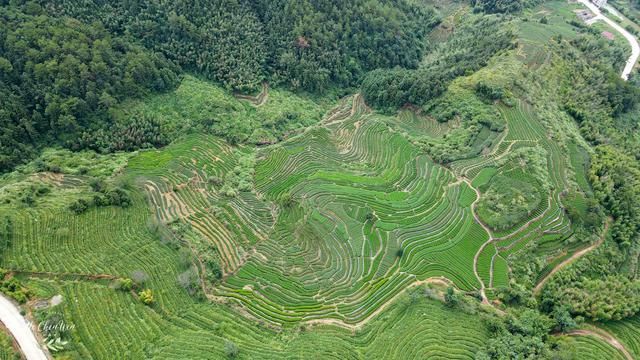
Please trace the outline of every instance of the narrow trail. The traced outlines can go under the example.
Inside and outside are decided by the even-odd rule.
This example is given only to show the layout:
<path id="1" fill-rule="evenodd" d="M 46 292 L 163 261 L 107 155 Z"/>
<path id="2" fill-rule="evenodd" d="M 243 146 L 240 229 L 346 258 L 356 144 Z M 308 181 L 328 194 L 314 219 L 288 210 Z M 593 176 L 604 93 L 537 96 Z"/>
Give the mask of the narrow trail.
<path id="1" fill-rule="evenodd" d="M 437 284 L 445 286 L 455 286 L 451 280 L 445 277 L 431 277 L 424 280 L 419 280 L 410 284 L 391 298 L 370 314 L 367 317 L 356 323 L 351 324 L 339 319 L 315 319 L 302 322 L 308 325 L 334 325 L 354 331 L 361 329 L 365 325 L 373 319 L 393 303 L 408 290 L 415 287 L 428 284 Z"/>
<path id="2" fill-rule="evenodd" d="M 545 275 L 535 287 L 533 291 L 533 295 L 538 295 L 546 283 L 552 276 L 563 268 L 569 265 L 578 259 L 594 249 L 603 243 L 605 239 L 608 232 L 611 221 L 611 218 L 607 218 L 605 222 L 604 228 L 602 234 L 596 242 L 589 246 L 573 254 L 572 256 L 555 266 L 549 273 Z"/>
<path id="3" fill-rule="evenodd" d="M 614 336 L 602 329 L 597 328 L 594 330 L 583 329 L 570 331 L 565 335 L 572 336 L 590 336 L 595 337 L 606 342 L 621 352 L 622 352 L 626 359 L 630 360 L 634 360 L 633 355 L 626 349 L 624 345 L 617 340 Z"/>
<path id="4" fill-rule="evenodd" d="M 262 85 L 261 92 L 255 96 L 240 94 L 235 94 L 235 97 L 239 99 L 248 101 L 254 105 L 254 106 L 259 107 L 263 105 L 267 102 L 269 95 L 269 86 L 265 81 Z"/>
<path id="5" fill-rule="evenodd" d="M 577 0 L 589 9 L 596 16 L 588 21 L 588 25 L 601 19 L 625 37 L 631 46 L 632 53 L 626 63 L 624 70 L 622 71 L 621 78 L 627 81 L 629 76 L 636 64 L 640 55 L 640 45 L 634 36 L 621 26 L 603 14 L 599 8 L 588 0 Z"/>
<path id="6" fill-rule="evenodd" d="M 9 273 L 16 274 L 24 275 L 29 277 L 46 278 L 50 279 L 75 280 L 114 280 L 119 278 L 115 275 L 107 274 L 97 274 L 75 273 L 68 272 L 66 273 L 46 272 L 32 271 L 14 270 L 8 269 Z"/>
<path id="7" fill-rule="evenodd" d="M 475 208 L 476 204 L 481 198 L 481 194 L 478 189 L 475 188 L 468 179 L 460 179 L 464 182 L 476 193 L 476 199 L 472 203 L 470 207 L 471 208 L 471 212 L 476 222 L 487 232 L 488 236 L 488 240 L 484 243 L 483 243 L 474 256 L 473 264 L 473 268 L 474 274 L 479 282 L 481 286 L 480 290 L 480 294 L 482 298 L 482 303 L 487 305 L 491 305 L 487 298 L 485 290 L 486 288 L 484 282 L 480 276 L 478 270 L 478 259 L 484 248 L 494 241 L 493 231 L 485 224 L 481 220 L 477 214 Z M 490 272 L 490 277 L 493 276 L 492 272 L 493 270 L 491 267 Z"/>
<path id="8" fill-rule="evenodd" d="M 20 314 L 20 310 L 16 305 L 3 295 L 0 295 L 0 320 L 9 331 L 18 344 L 22 353 L 27 360 L 44 360 L 48 359 L 47 355 L 39 343 L 32 327 L 28 321 Z"/>

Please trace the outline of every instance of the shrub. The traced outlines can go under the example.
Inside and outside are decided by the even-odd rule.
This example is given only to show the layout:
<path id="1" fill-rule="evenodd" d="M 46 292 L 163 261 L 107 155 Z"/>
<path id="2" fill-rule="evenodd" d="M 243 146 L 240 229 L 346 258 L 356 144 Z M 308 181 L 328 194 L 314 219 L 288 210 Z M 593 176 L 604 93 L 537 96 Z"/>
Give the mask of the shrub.
<path id="1" fill-rule="evenodd" d="M 198 274 L 196 268 L 193 266 L 188 269 L 182 273 L 178 275 L 177 279 L 179 285 L 185 289 L 191 296 L 197 293 L 199 289 L 199 279 Z"/>
<path id="2" fill-rule="evenodd" d="M 446 292 L 444 297 L 445 303 L 448 307 L 456 307 L 460 302 L 460 295 L 456 293 L 454 288 L 450 286 L 449 285 Z"/>
<path id="3" fill-rule="evenodd" d="M 294 206 L 295 205 L 295 201 L 290 193 L 284 193 L 280 199 L 280 203 L 283 207 L 288 208 L 290 208 Z"/>
<path id="4" fill-rule="evenodd" d="M 145 304 L 146 305 L 151 305 L 154 301 L 154 297 L 151 289 L 146 289 L 141 291 L 138 295 L 141 302 Z"/>
<path id="5" fill-rule="evenodd" d="M 485 100 L 490 102 L 502 99 L 504 96 L 504 91 L 501 87 L 493 86 L 482 81 L 481 81 L 476 84 L 475 89 L 476 94 L 481 98 Z"/>
<path id="6" fill-rule="evenodd" d="M 117 280 L 117 282 L 116 287 L 121 290 L 126 292 L 130 291 L 133 287 L 134 284 L 132 279 L 128 278 L 121 278 Z"/>
<path id="7" fill-rule="evenodd" d="M 88 201 L 84 199 L 77 199 L 77 200 L 70 204 L 69 207 L 70 210 L 77 215 L 83 213 L 87 211 L 91 205 L 92 204 Z"/>
<path id="8" fill-rule="evenodd" d="M 224 348 L 225 354 L 228 358 L 236 358 L 239 354 L 239 349 L 237 345 L 233 342 L 228 340 L 225 340 Z"/>

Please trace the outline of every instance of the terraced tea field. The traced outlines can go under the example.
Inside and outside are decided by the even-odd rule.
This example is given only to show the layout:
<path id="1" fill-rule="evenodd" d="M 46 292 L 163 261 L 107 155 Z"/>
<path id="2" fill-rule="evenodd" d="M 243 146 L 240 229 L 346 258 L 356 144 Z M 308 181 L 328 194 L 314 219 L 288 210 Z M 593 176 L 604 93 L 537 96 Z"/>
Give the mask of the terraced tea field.
<path id="1" fill-rule="evenodd" d="M 13 241 L 2 257 L 2 266 L 13 270 L 44 298 L 58 294 L 78 302 L 64 302 L 64 315 L 75 323 L 73 353 L 82 358 L 143 358 L 198 358 L 205 354 L 221 354 L 226 341 L 232 341 L 249 356 L 260 354 L 261 358 L 301 357 L 309 351 L 339 358 L 379 356 L 392 359 L 409 353 L 413 358 L 471 358 L 487 337 L 479 318 L 448 310 L 433 300 L 414 300 L 426 283 L 452 285 L 462 292 L 480 293 L 485 303 L 494 298 L 496 288 L 509 286 L 511 257 L 534 246 L 549 254 L 564 248 L 562 240 L 572 235 L 572 225 L 562 210 L 560 194 L 565 187 L 567 161 L 526 102 L 499 108 L 507 126 L 490 148 L 484 149 L 480 156 L 443 165 L 434 163 L 405 133 L 418 132 L 434 138 L 443 137 L 460 123 L 441 123 L 407 109 L 393 118 L 373 112 L 358 94 L 342 99 L 318 124 L 280 143 L 263 147 L 233 146 L 211 135 L 189 135 L 160 150 L 144 151 L 130 158 L 121 177 L 131 184 L 132 205 L 127 208 L 95 207 L 80 215 L 46 206 L 13 213 Z M 535 209 L 508 228 L 491 229 L 476 207 L 498 176 L 532 184 L 543 199 Z M 154 290 L 155 305 L 147 307 L 128 294 L 111 289 L 113 278 L 145 275 L 144 286 Z M 190 265 L 196 265 L 197 285 L 204 291 L 201 300 L 189 296 L 178 280 Z M 63 176 L 59 182 L 66 195 L 88 185 L 84 176 Z M 124 348 L 119 339 L 124 332 L 136 341 Z M 530 176 L 542 166 L 549 179 Z M 530 159 L 525 153 L 542 154 L 540 159 Z M 273 329 L 281 329 L 285 335 L 273 337 Z"/>
<path id="2" fill-rule="evenodd" d="M 102 284 L 83 282 L 54 282 L 33 278 L 30 283 L 35 287 L 45 287 L 52 293 L 60 293 L 66 298 L 79 300 L 64 303 L 64 315 L 74 321 L 74 348 L 71 354 L 83 359 L 101 358 L 208 359 L 225 357 L 224 344 L 230 340 L 240 348 L 242 358 L 278 359 L 287 358 L 295 359 L 302 358 L 355 359 L 372 357 L 394 359 L 409 356 L 416 357 L 470 359 L 488 338 L 480 319 L 476 316 L 448 308 L 438 300 L 427 299 L 422 293 L 423 289 L 414 289 L 414 296 L 404 294 L 385 311 L 385 315 L 373 320 L 356 332 L 327 324 L 286 330 L 277 333 L 265 327 L 257 326 L 255 322 L 238 317 L 235 311 L 223 306 L 195 301 L 186 294 L 166 286 L 160 294 L 162 306 L 147 307 L 126 294 L 118 292 Z M 121 341 L 124 333 L 131 341 Z M 153 287 L 162 285 L 154 282 Z"/>
<path id="3" fill-rule="evenodd" d="M 640 317 L 636 316 L 635 317 L 624 321 L 609 322 L 602 327 L 618 339 L 633 356 L 640 357 Z"/>
<path id="4" fill-rule="evenodd" d="M 410 110 L 402 111 L 395 120 L 372 112 L 357 94 L 344 99 L 326 115 L 322 123 L 282 143 L 257 149 L 230 146 L 213 137 L 193 137 L 160 151 L 145 153 L 130 162 L 129 171 L 145 189 L 156 217 L 162 224 L 183 223 L 190 229 L 184 239 L 197 257 L 204 251 L 214 252 L 222 273 L 221 282 L 202 281 L 207 297 L 213 300 L 238 305 L 247 316 L 278 326 L 305 323 L 332 323 L 347 327 L 360 326 L 409 287 L 437 278 L 445 278 L 461 290 L 470 291 L 507 286 L 509 282 L 509 257 L 533 244 L 556 250 L 563 247 L 562 241 L 573 234 L 571 224 L 561 208 L 560 193 L 565 187 L 565 159 L 559 155 L 558 145 L 548 139 L 543 126 L 523 101 L 514 107 L 500 109 L 508 127 L 494 145 L 479 157 L 452 163 L 450 168 L 436 164 L 398 131 L 420 131 L 434 137 L 445 136 L 448 125 L 414 115 Z M 490 229 L 474 217 L 475 205 L 497 174 L 533 184 L 544 200 L 526 217 L 506 229 Z M 540 182 L 524 175 L 534 165 L 549 173 L 547 181 Z M 532 148 L 544 156 L 531 166 L 522 155 Z M 200 262 L 201 278 L 205 280 L 212 271 Z M 251 188 L 241 185 L 243 176 L 256 184 Z"/>
<path id="5" fill-rule="evenodd" d="M 640 358 L 640 324 L 637 279 L 638 258 L 635 202 L 639 198 L 636 131 L 640 100 L 638 81 L 622 82 L 616 68 L 628 52 L 617 37 L 606 41 L 608 26 L 584 24 L 577 13 L 586 1 L 462 1 L 262 2 L 199 3 L 191 7 L 160 0 L 146 5 L 67 0 L 3 2 L 1 17 L 17 27 L 0 35 L 1 92 L 10 95 L 7 108 L 0 106 L 0 171 L 0 290 L 19 307 L 23 316 L 49 359 L 627 359 Z M 0 360 L 21 358 L 13 338 L 0 332 Z M 74 63 L 83 71 L 73 77 Z"/>
<path id="6" fill-rule="evenodd" d="M 609 344 L 594 337 L 588 336 L 577 336 L 571 340 L 577 350 L 574 356 L 580 359 L 590 360 L 605 359 L 612 359 L 621 360 L 626 359 L 622 353 Z"/>
<path id="7" fill-rule="evenodd" d="M 386 127 L 384 117 L 372 113 L 357 95 L 344 101 L 326 117 L 322 124 L 283 144 L 257 150 L 233 149 L 214 138 L 201 137 L 178 149 L 170 148 L 164 151 L 175 152 L 172 161 L 165 166 L 137 171 L 135 159 L 129 168 L 145 179 L 143 183 L 158 217 L 162 222 L 182 221 L 191 225 L 195 238 L 204 239 L 218 254 L 225 277 L 220 286 L 209 286 L 207 292 L 212 299 L 236 301 L 254 317 L 279 325 L 298 322 L 337 321 L 342 324 L 357 324 L 371 317 L 375 312 L 408 287 L 433 277 L 447 277 L 463 290 L 477 289 L 479 284 L 471 271 L 474 255 L 488 236 L 472 218 L 470 207 L 476 196 L 466 183 L 459 181 L 448 169 L 435 164 L 404 138 Z M 256 158 L 255 173 L 255 190 L 230 198 L 221 193 L 222 187 L 213 185 L 209 179 L 226 177 L 229 171 L 239 171 L 239 161 L 247 156 Z"/>

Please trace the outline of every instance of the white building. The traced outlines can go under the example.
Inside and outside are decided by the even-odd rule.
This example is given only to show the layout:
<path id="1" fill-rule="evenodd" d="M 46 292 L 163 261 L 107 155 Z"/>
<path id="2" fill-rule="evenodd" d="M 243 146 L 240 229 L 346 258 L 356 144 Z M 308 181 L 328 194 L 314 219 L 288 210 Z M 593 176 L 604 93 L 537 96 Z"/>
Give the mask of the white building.
<path id="1" fill-rule="evenodd" d="M 591 0 L 593 4 L 597 6 L 599 8 L 601 8 L 607 4 L 607 0 Z"/>

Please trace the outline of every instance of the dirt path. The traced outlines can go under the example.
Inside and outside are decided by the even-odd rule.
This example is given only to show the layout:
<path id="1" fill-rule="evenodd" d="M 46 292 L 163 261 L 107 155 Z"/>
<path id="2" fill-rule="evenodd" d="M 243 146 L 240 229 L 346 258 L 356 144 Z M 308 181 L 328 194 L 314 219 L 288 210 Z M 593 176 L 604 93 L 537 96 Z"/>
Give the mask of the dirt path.
<path id="1" fill-rule="evenodd" d="M 476 188 L 472 186 L 471 182 L 466 178 L 461 180 L 466 183 L 476 194 L 476 198 L 471 205 L 471 212 L 476 222 L 487 232 L 488 236 L 488 240 L 484 243 L 483 243 L 474 256 L 473 264 L 473 268 L 474 274 L 479 282 L 481 286 L 480 290 L 480 294 L 482 298 L 482 303 L 485 304 L 490 305 L 485 290 L 486 287 L 483 281 L 478 272 L 477 266 L 479 257 L 483 250 L 487 246 L 494 241 L 494 237 L 491 229 L 481 221 L 475 210 L 475 206 L 477 202 L 481 200 L 481 193 Z M 492 272 L 493 270 L 491 266 L 490 273 L 490 277 L 493 276 Z"/>
<path id="2" fill-rule="evenodd" d="M 567 266 L 597 247 L 602 244 L 605 239 L 608 232 L 611 221 L 611 218 L 607 218 L 604 227 L 603 231 L 601 235 L 597 241 L 591 245 L 577 252 L 567 259 L 563 261 L 557 265 L 546 275 L 540 281 L 533 290 L 533 294 L 537 296 L 545 284 L 551 277 L 553 275 L 563 268 Z"/>
<path id="3" fill-rule="evenodd" d="M 614 336 L 607 332 L 597 327 L 596 330 L 586 330 L 588 329 L 574 330 L 567 333 L 565 335 L 574 336 L 592 336 L 602 340 L 606 342 L 615 348 L 622 352 L 626 359 L 633 360 L 634 358 L 631 354 Z"/>
<path id="4" fill-rule="evenodd" d="M 640 45 L 635 37 L 625 29 L 612 20 L 605 16 L 600 10 L 600 9 L 588 0 L 577 0 L 581 3 L 597 16 L 589 21 L 589 24 L 599 20 L 602 20 L 613 28 L 626 38 L 630 45 L 632 50 L 632 54 L 629 58 L 621 75 L 622 79 L 627 80 L 640 56 Z"/>
<path id="5" fill-rule="evenodd" d="M 361 329 L 366 324 L 378 315 L 383 311 L 405 292 L 412 288 L 423 285 L 430 284 L 437 284 L 445 286 L 454 286 L 453 282 L 449 279 L 444 277 L 431 277 L 424 280 L 419 280 L 412 283 L 407 286 L 383 304 L 377 309 L 362 320 L 354 324 L 350 324 L 338 319 L 315 319 L 302 322 L 308 325 L 333 325 L 345 328 L 354 331 Z"/>
<path id="6" fill-rule="evenodd" d="M 27 360 L 44 360 L 49 359 L 41 347 L 33 330 L 28 321 L 20 314 L 20 310 L 16 305 L 3 295 L 0 295 L 0 320 L 11 333 L 18 344 L 22 353 Z"/>
<path id="7" fill-rule="evenodd" d="M 262 85 L 261 92 L 255 96 L 240 94 L 235 94 L 235 97 L 239 99 L 248 101 L 254 105 L 254 106 L 259 107 L 263 105 L 267 102 L 269 95 L 269 86 L 265 81 Z"/>
<path id="8" fill-rule="evenodd" d="M 25 275 L 29 277 L 43 278 L 52 279 L 58 279 L 74 281 L 77 280 L 87 280 L 91 281 L 100 280 L 114 280 L 118 278 L 117 276 L 109 274 L 94 274 L 72 273 L 39 272 L 37 271 L 10 270 L 9 270 L 10 273 L 15 274 Z"/>

